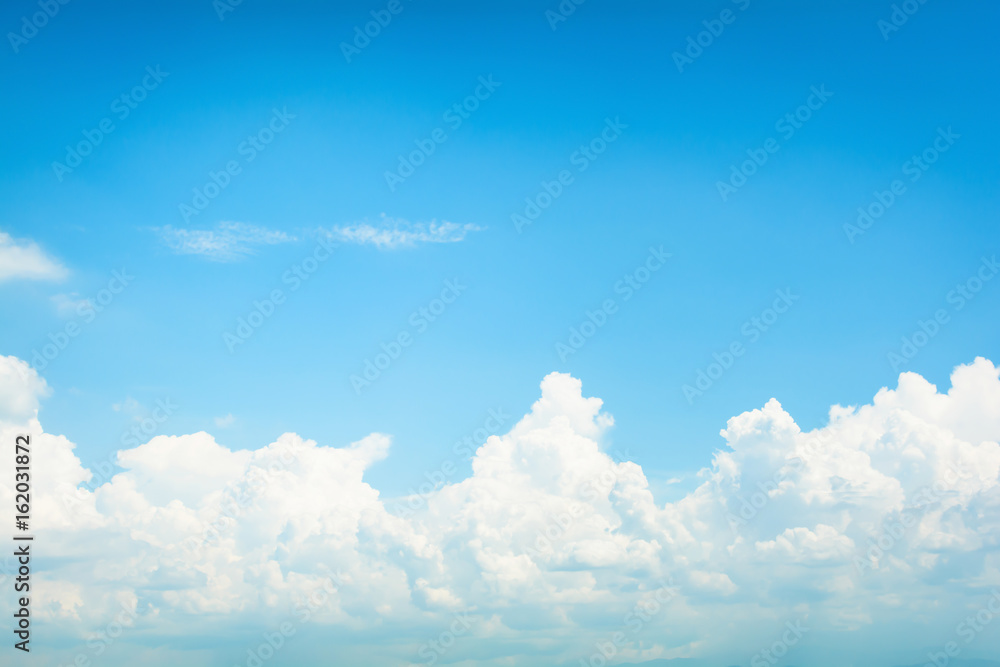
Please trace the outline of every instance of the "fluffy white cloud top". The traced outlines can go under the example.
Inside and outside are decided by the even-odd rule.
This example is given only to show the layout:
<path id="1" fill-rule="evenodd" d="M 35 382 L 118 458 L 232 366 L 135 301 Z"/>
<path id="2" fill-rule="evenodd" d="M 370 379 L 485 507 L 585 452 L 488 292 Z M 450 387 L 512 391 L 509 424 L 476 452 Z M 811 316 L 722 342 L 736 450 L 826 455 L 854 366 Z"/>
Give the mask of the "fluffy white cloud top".
<path id="1" fill-rule="evenodd" d="M 35 454 L 34 504 L 36 548 L 52 554 L 35 583 L 36 619 L 67 639 L 52 659 L 94 658 L 101 641 L 109 645 L 106 664 L 254 664 L 360 664 L 568 665 L 634 662 L 686 657 L 749 665 L 796 626 L 802 633 L 788 655 L 801 665 L 924 663 L 927 654 L 956 639 L 967 656 L 995 654 L 1000 634 L 983 630 L 966 642 L 955 633 L 963 618 L 984 609 L 1000 583 L 1000 371 L 984 358 L 956 369 L 946 394 L 914 373 L 901 374 L 897 389 L 881 389 L 869 405 L 831 408 L 828 426 L 804 433 L 776 400 L 731 419 L 721 433 L 725 441 L 690 492 L 672 503 L 656 499 L 639 464 L 614 461 L 603 448 L 613 420 L 573 377 L 555 372 L 542 381 L 539 401 L 506 435 L 490 437 L 472 459 L 473 475 L 419 498 L 385 499 L 364 479 L 367 468 L 389 455 L 390 437 L 376 433 L 346 447 L 323 446 L 290 433 L 255 451 L 231 451 L 206 433 L 156 438 L 117 455 L 123 471 L 104 479 L 82 466 L 69 439 L 44 433 L 36 412 L 47 385 L 20 359 L 0 357 L 0 442 L 30 432 Z M 13 505 L 11 458 L 0 459 L 0 505 Z M 258 647 L 283 626 L 294 631 L 263 661 Z M 109 622 L 118 623 L 119 639 L 107 641 Z"/>

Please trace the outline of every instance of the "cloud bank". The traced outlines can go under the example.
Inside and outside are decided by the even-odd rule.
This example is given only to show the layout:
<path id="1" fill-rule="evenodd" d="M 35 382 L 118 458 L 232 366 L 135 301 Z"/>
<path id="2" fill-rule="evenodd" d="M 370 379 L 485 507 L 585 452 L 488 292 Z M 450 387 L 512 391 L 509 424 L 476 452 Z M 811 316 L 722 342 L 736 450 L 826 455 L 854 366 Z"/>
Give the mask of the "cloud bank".
<path id="1" fill-rule="evenodd" d="M 23 361 L 0 356 L 0 439 L 31 433 L 35 463 L 34 516 L 37 547 L 53 555 L 34 585 L 36 621 L 67 640 L 51 657 L 63 662 L 105 651 L 104 664 L 276 665 L 323 664 L 602 665 L 691 657 L 706 665 L 752 664 L 867 665 L 922 664 L 953 640 L 964 658 L 996 654 L 999 634 L 981 620 L 1000 584 L 1000 370 L 984 358 L 955 369 L 945 394 L 915 373 L 902 373 L 897 389 L 881 389 L 867 406 L 832 407 L 828 426 L 804 433 L 776 400 L 732 418 L 721 432 L 724 443 L 700 474 L 698 486 L 674 502 L 657 501 L 639 464 L 614 460 L 604 449 L 613 420 L 574 377 L 556 372 L 544 378 L 537 403 L 506 435 L 491 436 L 472 458 L 473 475 L 419 499 L 386 499 L 364 479 L 367 469 L 390 453 L 391 438 L 378 432 L 345 447 L 324 446 L 290 432 L 255 451 L 230 451 L 207 433 L 160 437 L 118 454 L 119 473 L 83 468 L 68 438 L 44 433 L 36 410 L 48 387 Z M 0 459 L 0 505 L 13 505 L 11 456 Z M 979 614 L 979 631 L 961 624 Z"/>

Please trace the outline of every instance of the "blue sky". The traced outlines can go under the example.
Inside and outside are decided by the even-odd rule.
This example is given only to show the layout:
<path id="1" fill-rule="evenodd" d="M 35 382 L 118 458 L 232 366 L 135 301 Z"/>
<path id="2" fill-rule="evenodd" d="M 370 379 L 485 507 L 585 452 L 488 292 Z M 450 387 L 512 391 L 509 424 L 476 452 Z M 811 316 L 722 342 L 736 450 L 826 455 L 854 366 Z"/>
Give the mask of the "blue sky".
<path id="1" fill-rule="evenodd" d="M 398 437 L 393 459 L 372 472 L 384 488 L 405 490 L 408 472 L 480 425 L 490 407 L 522 414 L 544 373 L 569 370 L 606 401 L 621 424 L 613 437 L 648 469 L 665 473 L 693 468 L 720 444 L 715 434 L 730 415 L 776 397 L 806 426 L 821 424 L 828 405 L 857 403 L 897 376 L 885 356 L 997 247 L 997 153 L 987 29 L 994 9 L 977 4 L 927 5 L 886 42 L 876 24 L 892 11 L 875 2 L 805 9 L 789 3 L 697 3 L 677 11 L 634 3 L 618 9 L 588 2 L 552 31 L 539 4 L 473 8 L 447 3 L 410 4 L 349 64 L 337 48 L 377 5 L 333 9 L 305 3 L 283 7 L 246 1 L 220 21 L 209 2 L 157 8 L 69 4 L 3 65 L 7 88 L 32 94 L 5 96 L 0 229 L 36 241 L 73 271 L 63 283 L 3 287 L 3 344 L 25 359 L 64 324 L 43 297 L 53 293 L 96 294 L 115 268 L 128 267 L 137 281 L 44 372 L 56 393 L 46 405 L 55 426 L 78 439 L 84 458 L 109 454 L 126 424 L 110 407 L 130 396 L 144 402 L 169 397 L 182 407 L 163 432 L 186 433 L 230 412 L 238 419 L 223 439 L 247 448 L 291 428 L 327 442 L 350 440 L 374 428 Z M 379 220 L 382 214 L 415 222 L 444 220 L 483 227 L 461 242 L 386 251 L 348 245 L 251 341 L 230 355 L 220 335 L 310 249 L 309 229 Z M 213 229 L 221 221 L 243 221 L 303 238 L 230 264 L 170 254 L 151 228 Z M 989 288 L 906 366 L 942 383 L 953 365 L 996 352 L 992 330 L 1000 294 Z M 468 292 L 362 396 L 355 395 L 348 378 L 453 276 L 468 282 Z M 680 389 L 740 335 L 740 324 L 769 305 L 778 288 L 790 288 L 802 298 L 707 394 L 689 405 Z M 668 265 L 575 355 L 560 361 L 554 347 L 643 260 L 651 244 L 673 253 Z M 940 126 L 962 136 L 871 230 L 849 243 L 842 227 L 897 177 L 907 159 L 931 145 Z M 572 152 L 598 135 L 609 116 L 629 126 L 535 223 L 517 233 L 509 217 L 569 163 Z M 775 122 L 805 102 L 815 84 L 834 94 L 726 203 L 715 185 L 776 131 Z M 296 116 L 205 210 L 185 221 L 178 208 L 230 160 L 243 160 L 237 146 L 269 121 L 275 106 Z M 383 179 L 401 155 L 441 126 L 450 136 L 394 193 Z M 737 18 L 680 74 L 670 56 L 728 6 Z M 50 165 L 108 116 L 116 129 L 61 183 Z M 502 85 L 454 131 L 441 116 L 490 74 Z M 148 65 L 169 74 L 124 120 L 111 110 L 112 101 L 141 83 Z M 5 9 L 5 25 L 17 25 L 28 4 Z"/>
<path id="2" fill-rule="evenodd" d="M 556 2 L 467 3 L 399 0 L 401 9 L 349 62 L 340 46 L 387 3 L 274 3 L 246 0 L 221 16 L 209 0 L 159 5 L 70 1 L 29 39 L 4 46 L 0 180 L 0 228 L 9 245 L 50 262 L 38 275 L 0 281 L 0 352 L 28 361 L 72 322 L 81 332 L 38 372 L 53 390 L 39 410 L 47 431 L 72 439 L 84 467 L 115 457 L 124 437 L 163 400 L 178 407 L 139 438 L 207 431 L 229 450 L 258 449 L 289 431 L 337 448 L 376 432 L 393 436 L 391 455 L 366 469 L 364 480 L 391 499 L 415 487 L 498 410 L 510 419 L 489 431 L 502 434 L 531 409 L 543 377 L 554 371 L 570 374 L 615 417 L 603 446 L 641 465 L 658 503 L 677 500 L 700 484 L 695 475 L 726 442 L 718 434 L 729 418 L 777 399 L 804 431 L 825 425 L 831 405 L 862 405 L 908 370 L 947 390 L 955 366 L 999 357 L 1000 281 L 989 282 L 959 309 L 954 294 L 1000 249 L 995 27 L 1000 9 L 986 3 L 929 1 L 892 33 L 878 27 L 894 12 L 890 2 L 800 3 L 762 0 L 673 3 L 583 3 L 553 28 L 545 12 L 559 10 Z M 253 334 L 231 351 L 223 337 L 277 288 L 284 300 Z M 403 332 L 413 339 L 376 379 L 358 393 L 350 379 Z M 562 359 L 557 347 L 610 298 L 614 311 L 580 349 Z M 691 402 L 683 390 L 736 342 L 745 351 Z M 511 221 L 562 172 L 572 179 L 529 226 Z M 894 366 L 889 357 L 942 309 L 946 319 L 913 358 Z M 80 315 L 122 269 L 134 279 L 90 322 Z M 680 69 L 675 56 L 724 12 L 731 22 Z M 288 276 L 323 240 L 338 246 L 296 290 Z M 386 173 L 428 140 L 435 148 L 404 182 L 387 185 Z M 844 230 L 899 180 L 892 204 L 861 235 Z M 413 318 L 449 288 L 446 280 L 464 287 L 425 330 Z M 754 155 L 767 157 L 735 192 L 721 198 L 718 184 Z M 101 142 L 69 172 L 52 166 L 97 128 Z M 18 1 L 0 10 L 3 32 L 16 32 L 38 4 Z M 669 254 L 635 291 L 620 286 L 646 264 L 652 250 Z M 225 186 L 197 213 L 185 209 L 226 166 Z M 777 302 L 789 305 L 766 330 L 752 323 Z M 480 97 L 459 124 L 445 112 L 478 92 Z M 604 133 L 606 149 L 590 158 L 579 151 Z M 256 149 L 247 138 L 269 129 L 274 139 Z M 936 159 L 924 170 L 910 161 L 927 149 Z M 454 482 L 471 474 L 470 463 L 458 459 Z M 388 245 L 365 240 L 365 232 L 387 234 Z M 780 120 L 800 110 L 794 133 Z"/>

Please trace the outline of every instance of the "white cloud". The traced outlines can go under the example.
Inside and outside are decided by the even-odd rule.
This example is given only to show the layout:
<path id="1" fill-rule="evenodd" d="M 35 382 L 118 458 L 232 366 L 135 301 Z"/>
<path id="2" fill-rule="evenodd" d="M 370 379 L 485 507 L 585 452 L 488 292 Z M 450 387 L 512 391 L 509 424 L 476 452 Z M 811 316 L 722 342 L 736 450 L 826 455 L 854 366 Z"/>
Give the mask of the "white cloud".
<path id="1" fill-rule="evenodd" d="M 28 363 L 12 356 L 0 356 L 0 428 L 5 424 L 25 424 L 37 416 L 40 400 L 49 395 L 50 391 L 47 384 Z"/>
<path id="2" fill-rule="evenodd" d="M 56 294 L 50 298 L 56 308 L 57 314 L 61 317 L 72 317 L 78 315 L 82 309 L 94 308 L 91 302 L 88 298 L 80 298 L 76 292 L 69 294 Z"/>
<path id="3" fill-rule="evenodd" d="M 73 488 L 90 477 L 67 439 L 43 433 L 35 415 L 45 384 L 22 361 L 0 357 L 0 439 L 7 443 L 15 431 L 30 431 L 45 472 L 36 481 L 35 527 L 40 541 L 59 556 L 39 582 L 39 617 L 82 646 L 85 633 L 100 630 L 117 607 L 133 610 L 136 642 L 117 648 L 120 662 L 134 661 L 157 636 L 237 636 L 242 628 L 272 628 L 326 584 L 328 594 L 308 617 L 346 656 L 344 664 L 424 664 L 419 651 L 464 613 L 471 621 L 466 635 L 457 639 L 445 659 L 485 665 L 578 663 L 617 631 L 627 636 L 616 661 L 701 657 L 719 664 L 743 663 L 782 634 L 785 621 L 807 620 L 809 641 L 796 648 L 795 663 L 820 666 L 844 664 L 842 646 L 872 654 L 898 650 L 885 665 L 918 662 L 908 651 L 951 641 L 956 623 L 986 602 L 992 588 L 1000 588 L 1000 371 L 984 358 L 955 370 L 947 394 L 911 372 L 901 375 L 897 390 L 882 389 L 870 405 L 831 408 L 828 426 L 804 433 L 777 401 L 730 419 L 722 434 L 726 444 L 700 474 L 701 484 L 677 502 L 657 502 L 640 465 L 608 457 L 603 444 L 613 421 L 597 398 L 584 397 L 581 381 L 559 372 L 546 376 L 531 411 L 506 434 L 492 437 L 474 454 L 471 477 L 444 486 L 410 509 L 405 499 L 385 498 L 364 479 L 373 464 L 389 455 L 390 438 L 375 433 L 347 447 L 327 447 L 290 433 L 255 451 L 231 451 L 206 433 L 156 438 L 117 455 L 122 471 L 92 491 Z M 10 456 L 0 458 L 0 506 L 12 504 Z M 671 577 L 677 592 L 651 612 L 648 600 Z M 985 633 L 975 640 L 985 656 L 1000 649 L 1000 635 Z M 636 608 L 648 612 L 635 632 Z M 233 662 L 220 653 L 204 664 Z M 161 661 L 189 655 L 179 648 Z"/>
<path id="4" fill-rule="evenodd" d="M 34 241 L 15 241 L 8 233 L 0 232 L 0 282 L 16 279 L 47 280 L 60 280 L 66 277 L 69 272 L 63 265 L 45 253 Z"/>
<path id="5" fill-rule="evenodd" d="M 236 419 L 235 416 L 230 413 L 222 417 L 215 417 L 214 421 L 217 427 L 222 428 L 227 428 L 235 423 Z"/>
<path id="6" fill-rule="evenodd" d="M 142 406 L 137 400 L 131 397 L 126 397 L 126 399 L 119 403 L 112 404 L 112 409 L 117 412 L 124 412 L 135 418 L 142 413 Z"/>
<path id="7" fill-rule="evenodd" d="M 284 232 L 271 230 L 261 226 L 238 222 L 220 222 L 215 229 L 202 230 L 178 229 L 169 225 L 153 229 L 164 243 L 177 254 L 199 255 L 214 261 L 227 262 L 235 261 L 255 253 L 256 246 L 280 244 L 295 241 L 295 237 Z"/>
<path id="8" fill-rule="evenodd" d="M 412 246 L 421 243 L 450 243 L 463 241 L 469 232 L 485 229 L 473 224 L 461 224 L 444 221 L 439 223 L 435 220 L 428 223 L 412 223 L 404 219 L 388 217 L 382 214 L 381 221 L 373 225 L 366 221 L 344 226 L 335 226 L 329 230 L 324 230 L 330 237 L 338 242 L 360 244 L 371 244 L 380 249 L 391 249 L 399 247 Z"/>
<path id="9" fill-rule="evenodd" d="M 816 562 L 834 559 L 849 559 L 857 549 L 854 542 L 835 528 L 822 524 L 817 524 L 815 532 L 805 527 L 788 528 L 771 541 L 756 542 L 755 546 L 758 552 L 801 563 Z"/>

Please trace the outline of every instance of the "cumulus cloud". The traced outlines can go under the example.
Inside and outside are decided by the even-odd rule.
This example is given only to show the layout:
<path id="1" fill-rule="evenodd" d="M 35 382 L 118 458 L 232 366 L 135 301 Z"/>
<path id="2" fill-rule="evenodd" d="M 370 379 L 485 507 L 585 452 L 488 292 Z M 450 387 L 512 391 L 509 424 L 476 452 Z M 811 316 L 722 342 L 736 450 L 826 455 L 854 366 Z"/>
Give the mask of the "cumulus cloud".
<path id="1" fill-rule="evenodd" d="M 47 384 L 27 362 L 12 356 L 0 356 L 0 425 L 6 424 L 13 425 L 24 424 L 37 417 L 40 400 L 48 395 L 50 391 Z"/>
<path id="2" fill-rule="evenodd" d="M 377 433 L 344 447 L 328 447 L 289 432 L 261 449 L 232 451 L 206 433 L 156 438 L 117 455 L 122 471 L 97 486 L 75 455 L 70 440 L 42 432 L 35 410 L 47 387 L 21 360 L 0 357 L 0 438 L 28 430 L 47 474 L 38 478 L 37 534 L 61 559 L 51 562 L 39 585 L 39 617 L 79 643 L 124 608 L 134 629 L 127 658 L 168 659 L 144 647 L 170 635 L 235 636 L 251 627 L 250 644 L 288 618 L 304 638 L 316 627 L 311 656 L 338 656 L 343 664 L 427 664 L 429 660 L 473 664 L 576 665 L 620 633 L 623 641 L 613 644 L 615 663 L 692 657 L 741 665 L 783 633 L 786 622 L 803 623 L 810 631 L 794 658 L 803 665 L 846 664 L 844 633 L 850 633 L 850 650 L 877 657 L 892 649 L 892 664 L 923 661 L 922 646 L 940 646 L 953 638 L 955 626 L 1000 587 L 1000 370 L 983 358 L 956 369 L 946 394 L 914 373 L 901 374 L 897 389 L 881 389 L 869 405 L 832 408 L 825 427 L 804 433 L 776 400 L 727 421 L 723 442 L 694 489 L 674 503 L 657 501 L 639 464 L 609 457 L 605 445 L 613 420 L 575 377 L 555 372 L 542 380 L 540 398 L 507 434 L 492 436 L 474 453 L 471 476 L 420 498 L 385 498 L 364 479 L 371 466 L 389 455 L 391 439 Z M 0 459 L 0 505 L 12 504 L 10 457 Z M 206 661 L 206 665 L 246 660 L 246 646 Z M 997 648 L 996 634 L 975 637 L 985 655 Z M 430 642 L 454 628 L 446 654 Z M 195 655 L 178 648 L 169 658 Z"/>
<path id="3" fill-rule="evenodd" d="M 482 231 L 482 227 L 472 224 L 461 224 L 444 221 L 439 222 L 435 220 L 425 223 L 413 223 L 401 218 L 392 218 L 382 214 L 381 220 L 374 225 L 367 221 L 341 226 L 335 226 L 324 232 L 337 242 L 360 244 L 371 244 L 380 249 L 414 246 L 421 243 L 451 243 L 463 241 L 469 232 Z"/>
<path id="4" fill-rule="evenodd" d="M 0 232 L 0 282 L 17 279 L 42 280 L 60 280 L 66 277 L 69 272 L 62 264 L 44 252 L 35 242 L 26 240 L 18 241 L 14 239 L 7 233 Z"/>
<path id="5" fill-rule="evenodd" d="M 175 228 L 169 225 L 152 229 L 159 235 L 162 242 L 175 253 L 187 255 L 198 255 L 214 261 L 225 262 L 235 261 L 255 253 L 258 246 L 274 245 L 294 241 L 295 237 L 281 231 L 271 230 L 262 226 L 239 222 L 221 222 L 213 229 L 200 230 Z"/>

